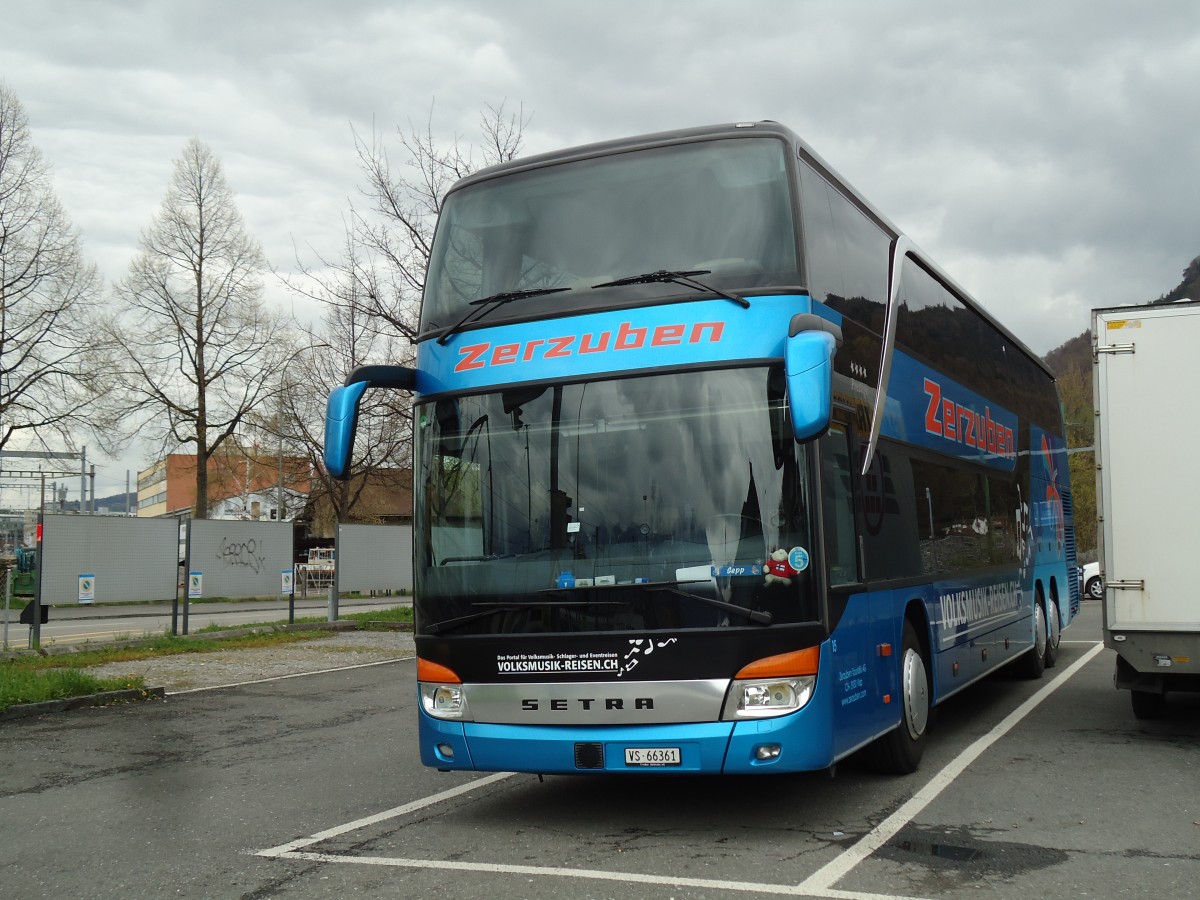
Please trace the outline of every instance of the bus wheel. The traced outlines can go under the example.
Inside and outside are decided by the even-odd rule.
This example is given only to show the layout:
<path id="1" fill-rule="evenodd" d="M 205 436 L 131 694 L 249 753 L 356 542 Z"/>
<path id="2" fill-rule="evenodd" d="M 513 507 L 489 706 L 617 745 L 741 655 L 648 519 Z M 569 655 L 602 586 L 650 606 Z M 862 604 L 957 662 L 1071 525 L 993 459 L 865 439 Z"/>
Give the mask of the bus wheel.
<path id="1" fill-rule="evenodd" d="M 923 754 L 927 729 L 930 721 L 931 688 L 928 670 L 916 629 L 909 620 L 904 625 L 900 677 L 901 722 L 897 728 L 878 739 L 873 746 L 872 762 L 878 771 L 889 774 L 907 774 L 916 771 Z"/>
<path id="2" fill-rule="evenodd" d="M 1022 655 L 1019 663 L 1021 675 L 1029 679 L 1037 679 L 1042 677 L 1046 663 L 1046 655 L 1048 646 L 1046 616 L 1043 600 L 1039 599 L 1035 606 L 1034 625 L 1035 637 L 1033 646 Z"/>
<path id="3" fill-rule="evenodd" d="M 1044 656 L 1044 668 L 1051 668 L 1056 664 L 1058 651 L 1061 640 L 1061 633 L 1059 621 L 1058 603 L 1056 599 L 1052 598 L 1047 614 L 1047 638 Z"/>

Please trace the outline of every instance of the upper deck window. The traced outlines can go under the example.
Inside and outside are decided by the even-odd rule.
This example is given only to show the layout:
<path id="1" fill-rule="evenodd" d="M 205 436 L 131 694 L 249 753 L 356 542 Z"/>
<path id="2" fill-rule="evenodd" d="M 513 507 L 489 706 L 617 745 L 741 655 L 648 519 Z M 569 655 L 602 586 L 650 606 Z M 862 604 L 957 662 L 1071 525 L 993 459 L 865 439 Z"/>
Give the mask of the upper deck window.
<path id="1" fill-rule="evenodd" d="M 421 332 L 447 327 L 463 316 L 472 301 L 504 292 L 560 288 L 569 290 L 508 304 L 489 317 L 488 321 L 543 314 L 550 310 L 595 308 L 663 300 L 680 292 L 679 285 L 657 284 L 591 289 L 597 284 L 654 270 L 708 270 L 704 283 L 731 291 L 801 283 L 784 142 L 773 138 L 711 140 L 631 151 L 542 167 L 485 180 L 454 191 L 446 198 L 432 252 L 421 316 Z"/>

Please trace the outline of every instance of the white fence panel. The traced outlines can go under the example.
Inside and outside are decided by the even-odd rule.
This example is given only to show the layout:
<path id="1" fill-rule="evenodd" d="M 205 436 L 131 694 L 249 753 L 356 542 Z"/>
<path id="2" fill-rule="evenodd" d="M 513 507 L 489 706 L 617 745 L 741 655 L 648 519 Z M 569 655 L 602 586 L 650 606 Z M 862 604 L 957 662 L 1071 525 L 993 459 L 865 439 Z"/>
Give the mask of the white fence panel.
<path id="1" fill-rule="evenodd" d="M 250 522 L 221 520 L 190 520 L 188 540 L 188 585 L 192 583 L 193 573 L 200 573 L 202 597 L 268 597 L 281 595 L 281 572 L 293 568 L 292 545 L 293 529 L 291 523 Z"/>
<path id="2" fill-rule="evenodd" d="M 411 525 L 351 525 L 343 524 L 338 526 L 337 539 L 337 580 L 339 592 L 411 592 L 413 588 L 413 539 Z"/>
<path id="3" fill-rule="evenodd" d="M 85 602 L 108 602 L 142 600 L 173 600 L 176 595 L 178 564 L 178 522 L 174 519 L 144 519 L 102 516 L 78 516 L 48 513 L 43 516 L 43 537 L 39 559 L 42 583 L 42 604 L 49 606 Z"/>

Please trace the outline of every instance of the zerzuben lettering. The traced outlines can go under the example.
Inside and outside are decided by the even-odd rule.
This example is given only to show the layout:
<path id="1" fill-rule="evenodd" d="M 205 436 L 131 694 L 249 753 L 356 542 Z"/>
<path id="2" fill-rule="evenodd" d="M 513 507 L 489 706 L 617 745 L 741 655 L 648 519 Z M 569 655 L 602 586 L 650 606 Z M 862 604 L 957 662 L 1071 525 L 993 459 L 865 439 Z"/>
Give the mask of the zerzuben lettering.
<path id="1" fill-rule="evenodd" d="M 466 345 L 458 349 L 460 358 L 453 369 L 457 373 L 486 368 L 547 359 L 561 359 L 583 354 L 593 354 L 675 346 L 686 344 L 720 343 L 723 333 L 724 322 L 675 323 L 651 327 L 635 327 L 631 322 L 624 322 L 614 331 L 587 332 L 581 335 L 567 335 L 516 343 L 494 345 L 489 342 Z"/>
<path id="2" fill-rule="evenodd" d="M 1014 457 L 1016 449 L 1013 429 L 993 420 L 990 406 L 984 406 L 982 414 L 975 410 L 946 396 L 942 385 L 928 378 L 923 378 L 923 389 L 928 399 L 924 424 L 927 433 L 1002 457 Z"/>

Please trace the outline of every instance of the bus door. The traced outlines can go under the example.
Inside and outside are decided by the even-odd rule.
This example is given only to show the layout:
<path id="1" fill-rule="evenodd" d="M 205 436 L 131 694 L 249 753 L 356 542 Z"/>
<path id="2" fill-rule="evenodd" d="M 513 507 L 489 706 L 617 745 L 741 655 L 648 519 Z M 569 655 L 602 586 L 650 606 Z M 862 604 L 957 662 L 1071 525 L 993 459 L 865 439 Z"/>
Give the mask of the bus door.
<path id="1" fill-rule="evenodd" d="M 876 651 L 884 603 L 865 592 L 859 523 L 855 493 L 854 436 L 850 421 L 835 414 L 835 420 L 820 441 L 820 471 L 824 559 L 826 578 L 832 684 L 828 688 L 834 725 L 835 754 L 840 754 L 872 738 L 879 730 L 877 709 L 880 684 L 887 679 Z"/>

